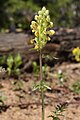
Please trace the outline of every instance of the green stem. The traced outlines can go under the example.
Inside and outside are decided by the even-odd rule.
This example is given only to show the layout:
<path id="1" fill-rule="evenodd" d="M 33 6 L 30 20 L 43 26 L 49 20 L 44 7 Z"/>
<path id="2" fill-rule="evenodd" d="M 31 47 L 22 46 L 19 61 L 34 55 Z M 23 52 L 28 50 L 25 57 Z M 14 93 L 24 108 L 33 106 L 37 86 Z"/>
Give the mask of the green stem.
<path id="1" fill-rule="evenodd" d="M 42 97 L 42 120 L 44 120 L 44 91 L 43 90 L 41 91 Z"/>
<path id="2" fill-rule="evenodd" d="M 42 69 L 42 52 L 40 48 L 40 59 L 39 57 L 40 61 L 40 79 L 42 83 L 41 95 L 42 103 L 42 120 L 44 120 L 44 95 L 43 82 Z"/>

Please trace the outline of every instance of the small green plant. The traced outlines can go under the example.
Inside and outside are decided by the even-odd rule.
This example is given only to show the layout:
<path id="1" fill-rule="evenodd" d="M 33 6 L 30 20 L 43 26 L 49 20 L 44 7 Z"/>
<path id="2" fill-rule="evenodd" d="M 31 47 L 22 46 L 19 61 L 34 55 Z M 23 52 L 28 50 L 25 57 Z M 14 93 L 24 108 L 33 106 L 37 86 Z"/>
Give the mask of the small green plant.
<path id="1" fill-rule="evenodd" d="M 48 116 L 49 117 L 50 117 L 54 120 L 60 120 L 60 116 L 64 116 L 63 113 L 66 109 L 67 105 L 67 103 L 63 103 L 65 104 L 60 104 L 55 107 L 55 111 L 52 111 L 52 115 Z"/>
<path id="2" fill-rule="evenodd" d="M 78 81 L 77 81 L 72 85 L 70 89 L 74 92 L 78 94 L 80 94 L 80 80 Z"/>
<path id="3" fill-rule="evenodd" d="M 4 101 L 6 97 L 5 96 L 2 91 L 1 93 L 0 91 L 0 104 L 4 104 Z"/>
<path id="4" fill-rule="evenodd" d="M 8 75 L 11 75 L 12 71 L 13 63 L 14 59 L 13 61 L 13 56 L 11 55 L 9 55 L 7 59 L 7 67 Z"/>
<path id="5" fill-rule="evenodd" d="M 59 82 L 59 86 L 63 86 L 65 81 L 66 81 L 66 77 L 63 72 L 62 70 L 58 70 L 57 77 L 57 78 Z"/>
<path id="6" fill-rule="evenodd" d="M 20 68 L 19 68 L 22 63 L 22 60 L 20 54 L 18 54 L 14 57 L 11 55 L 8 56 L 7 61 L 7 67 L 8 75 L 19 75 L 20 73 Z"/>
<path id="7" fill-rule="evenodd" d="M 39 70 L 40 68 L 38 64 L 36 64 L 38 63 L 34 61 L 33 64 L 33 71 L 37 77 L 38 74 L 39 76 Z"/>
<path id="8" fill-rule="evenodd" d="M 0 59 L 0 65 L 1 67 L 4 63 L 5 65 L 6 56 L 4 55 L 5 56 L 1 56 Z"/>
<path id="9" fill-rule="evenodd" d="M 33 71 L 37 77 L 39 75 L 40 67 L 37 63 L 37 62 L 34 61 L 33 64 Z M 43 74 L 45 77 L 45 75 L 48 71 L 49 66 L 48 68 L 47 64 L 44 64 L 42 67 Z"/>
<path id="10" fill-rule="evenodd" d="M 34 20 L 36 20 L 31 22 L 31 27 L 32 31 L 35 35 L 35 38 L 31 40 L 31 42 L 34 46 L 34 49 L 38 51 L 39 51 L 39 55 L 40 67 L 40 82 L 39 84 L 35 86 L 35 90 L 37 89 L 41 91 L 42 106 L 42 120 L 44 120 L 44 89 L 47 88 L 47 89 L 49 88 L 45 83 L 44 79 L 43 78 L 42 61 L 42 49 L 46 44 L 49 40 L 50 42 L 50 36 L 54 34 L 55 32 L 56 31 L 52 30 L 49 29 L 53 27 L 53 23 L 51 22 L 49 14 L 49 10 L 45 10 L 47 9 L 44 7 L 38 12 L 38 15 L 35 15 Z"/>
<path id="11" fill-rule="evenodd" d="M 23 81 L 22 80 L 18 80 L 14 82 L 13 83 L 13 87 L 14 85 L 13 90 L 16 91 L 24 89 L 23 88 Z"/>

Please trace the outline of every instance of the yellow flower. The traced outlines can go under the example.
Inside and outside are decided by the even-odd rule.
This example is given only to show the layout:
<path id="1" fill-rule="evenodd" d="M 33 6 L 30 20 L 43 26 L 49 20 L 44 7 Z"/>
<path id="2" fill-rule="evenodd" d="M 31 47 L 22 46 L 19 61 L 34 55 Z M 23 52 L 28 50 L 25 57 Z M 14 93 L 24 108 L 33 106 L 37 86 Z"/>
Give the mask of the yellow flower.
<path id="1" fill-rule="evenodd" d="M 33 38 L 30 42 L 32 45 L 34 43 L 34 39 Z"/>
<path id="2" fill-rule="evenodd" d="M 34 49 L 38 49 L 39 47 L 37 43 L 34 48 Z"/>
<path id="3" fill-rule="evenodd" d="M 42 11 L 45 12 L 46 10 L 45 6 L 44 8 L 43 6 Z"/>
<path id="4" fill-rule="evenodd" d="M 37 30 L 35 33 L 36 38 L 37 37 L 39 36 L 39 32 Z"/>
<path id="5" fill-rule="evenodd" d="M 50 27 L 53 27 L 53 22 L 50 22 Z"/>
<path id="6" fill-rule="evenodd" d="M 35 32 L 35 30 L 32 30 L 32 32 Z"/>
<path id="7" fill-rule="evenodd" d="M 76 55 L 79 50 L 79 47 L 75 48 L 74 48 L 72 52 L 74 56 L 75 55 Z"/>
<path id="8" fill-rule="evenodd" d="M 50 15 L 49 14 L 49 10 L 46 10 L 45 13 L 46 16 Z"/>
<path id="9" fill-rule="evenodd" d="M 79 62 L 80 62 L 80 60 L 79 56 L 75 56 L 76 61 Z"/>
<path id="10" fill-rule="evenodd" d="M 53 30 L 49 30 L 48 33 L 50 35 L 52 35 L 56 32 Z"/>
<path id="11" fill-rule="evenodd" d="M 34 25 L 37 23 L 34 21 L 32 21 L 31 24 Z"/>
<path id="12" fill-rule="evenodd" d="M 33 19 L 38 20 L 38 15 L 35 15 L 35 18 Z"/>
<path id="13" fill-rule="evenodd" d="M 46 18 L 47 21 L 50 22 L 50 19 L 49 14 Z M 53 22 L 49 23 L 52 24 L 52 23 Z"/>
<path id="14" fill-rule="evenodd" d="M 43 15 L 41 14 L 44 12 L 40 11 L 38 13 L 39 15 Z"/>
<path id="15" fill-rule="evenodd" d="M 47 34 L 46 28 L 43 32 L 43 34 L 47 35 L 45 34 Z"/>
<path id="16" fill-rule="evenodd" d="M 47 35 L 46 40 L 50 41 L 50 37 L 48 36 Z"/>

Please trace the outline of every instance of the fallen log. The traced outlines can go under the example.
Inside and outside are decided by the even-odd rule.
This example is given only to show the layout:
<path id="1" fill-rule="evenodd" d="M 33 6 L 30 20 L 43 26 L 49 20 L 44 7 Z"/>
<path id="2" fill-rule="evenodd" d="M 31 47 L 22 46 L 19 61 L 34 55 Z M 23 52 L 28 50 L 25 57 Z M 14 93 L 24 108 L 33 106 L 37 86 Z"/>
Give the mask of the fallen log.
<path id="1" fill-rule="evenodd" d="M 20 53 L 24 60 L 24 65 L 27 61 L 29 64 L 25 65 L 28 66 L 32 63 L 31 62 L 32 61 L 38 59 L 38 57 L 39 53 L 33 50 L 30 50 L 34 47 L 30 44 L 29 44 L 31 39 L 32 39 L 33 36 L 29 34 L 21 33 L 0 33 L 0 56 L 4 55 L 13 54 Z M 49 42 L 48 43 L 43 49 L 43 53 L 45 54 L 49 54 L 50 55 L 51 53 L 51 56 L 55 56 L 59 57 L 59 60 L 67 60 L 72 58 L 71 53 L 71 52 L 73 48 L 78 46 L 79 48 L 80 46 L 80 30 L 76 29 L 66 29 L 60 28 L 60 29 L 56 31 L 55 35 L 52 38 L 51 36 L 51 41 Z M 25 67 L 24 68 L 25 70 Z"/>
<path id="2" fill-rule="evenodd" d="M 30 50 L 34 47 L 30 44 L 28 44 L 32 38 L 32 36 L 27 34 L 21 33 L 16 33 L 18 34 L 14 33 L 10 33 L 8 34 L 4 33 L 2 34 L 1 32 L 0 37 L 0 56 L 3 55 L 14 54 L 19 53 L 23 56 L 26 56 L 28 60 L 29 59 L 36 59 L 38 54 L 39 53 L 34 50 Z M 47 52 L 45 51 L 47 50 L 48 51 L 52 51 L 59 46 L 57 44 L 53 44 L 49 43 L 51 44 L 47 44 L 43 51 Z"/>

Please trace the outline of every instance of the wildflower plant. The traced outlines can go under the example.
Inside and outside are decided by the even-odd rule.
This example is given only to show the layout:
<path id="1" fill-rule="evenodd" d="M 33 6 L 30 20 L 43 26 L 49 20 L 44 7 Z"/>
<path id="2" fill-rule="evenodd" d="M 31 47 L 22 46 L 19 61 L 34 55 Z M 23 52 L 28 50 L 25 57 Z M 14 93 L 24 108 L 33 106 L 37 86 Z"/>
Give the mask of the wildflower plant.
<path id="1" fill-rule="evenodd" d="M 68 105 L 68 103 L 62 103 L 64 104 L 60 104 L 56 106 L 54 111 L 52 111 L 52 114 L 47 117 L 50 117 L 54 120 L 60 120 L 60 116 L 64 116 L 63 113 L 66 109 Z"/>
<path id="2" fill-rule="evenodd" d="M 64 81 L 65 83 L 67 79 L 65 75 L 61 69 L 59 69 L 57 75 L 58 83 L 59 81 L 59 86 L 64 86 Z"/>
<path id="3" fill-rule="evenodd" d="M 72 53 L 74 56 L 76 61 L 79 62 L 80 62 L 80 48 L 78 47 L 77 47 L 73 49 Z M 71 90 L 78 94 L 80 93 L 80 81 L 75 82 L 72 86 L 71 89 Z"/>
<path id="4" fill-rule="evenodd" d="M 4 99 L 5 101 L 6 97 L 3 92 L 0 91 L 0 105 L 4 104 Z"/>
<path id="5" fill-rule="evenodd" d="M 9 76 L 12 75 L 17 75 L 17 77 L 20 73 L 20 68 L 19 68 L 22 63 L 22 59 L 19 53 L 14 57 L 10 54 L 7 59 L 7 71 Z"/>
<path id="6" fill-rule="evenodd" d="M 73 84 L 70 88 L 70 90 L 71 90 L 75 93 L 80 94 L 80 80 L 78 80 L 74 83 Z"/>
<path id="7" fill-rule="evenodd" d="M 74 48 L 72 52 L 72 53 L 75 57 L 75 60 L 78 62 L 80 62 L 80 48 L 78 47 L 76 48 Z"/>
<path id="8" fill-rule="evenodd" d="M 46 44 L 49 40 L 50 42 L 50 36 L 54 34 L 55 32 L 56 31 L 52 30 L 49 29 L 53 27 L 53 22 L 51 22 L 49 14 L 49 10 L 47 10 L 44 6 L 38 13 L 36 16 L 35 14 L 34 21 L 31 22 L 31 27 L 33 34 L 34 32 L 35 38 L 31 40 L 31 42 L 34 46 L 34 49 L 37 51 L 39 51 L 40 68 L 40 83 L 35 86 L 34 89 L 35 90 L 37 89 L 41 91 L 41 94 L 42 98 L 41 96 L 42 100 L 42 120 L 44 120 L 44 93 L 45 89 L 50 89 L 50 86 L 49 88 L 43 79 L 42 68 L 42 49 Z"/>

